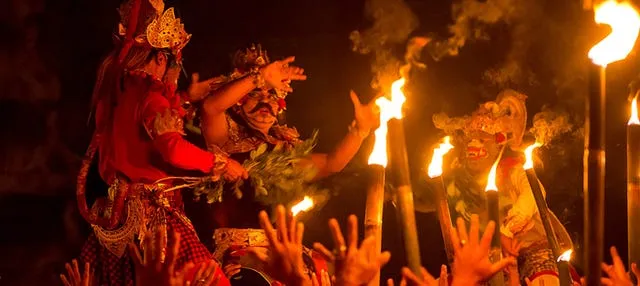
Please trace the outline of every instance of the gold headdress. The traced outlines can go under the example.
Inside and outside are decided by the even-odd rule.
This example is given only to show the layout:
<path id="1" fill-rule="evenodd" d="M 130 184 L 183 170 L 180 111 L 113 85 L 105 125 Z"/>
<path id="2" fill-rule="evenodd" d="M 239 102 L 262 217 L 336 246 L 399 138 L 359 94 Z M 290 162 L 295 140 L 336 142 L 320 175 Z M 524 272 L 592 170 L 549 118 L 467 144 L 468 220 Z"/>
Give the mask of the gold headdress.
<path id="1" fill-rule="evenodd" d="M 119 36 L 124 38 L 125 44 L 128 39 L 133 39 L 137 45 L 147 45 L 154 48 L 161 49 L 171 49 L 174 54 L 178 55 L 183 47 L 189 42 L 191 35 L 186 32 L 183 24 L 180 19 L 175 17 L 174 8 L 168 8 L 166 11 L 163 0 L 129 0 L 121 5 L 119 11 L 121 19 L 118 31 Z"/>
<path id="2" fill-rule="evenodd" d="M 451 118 L 444 113 L 440 113 L 433 116 L 433 121 L 436 128 L 442 129 L 447 133 L 452 133 L 457 130 L 461 130 L 466 134 L 476 131 L 482 131 L 491 134 L 505 133 L 510 144 L 514 146 L 520 145 L 525 131 L 527 116 L 525 103 L 526 97 L 525 95 L 512 90 L 505 90 L 498 95 L 496 101 L 491 101 L 481 104 L 480 107 L 469 116 Z"/>
<path id="3" fill-rule="evenodd" d="M 266 50 L 263 50 L 261 44 L 252 44 L 250 47 L 243 50 L 236 51 L 233 57 L 232 64 L 235 71 L 229 76 L 233 79 L 243 76 L 254 69 L 257 69 L 271 63 Z"/>

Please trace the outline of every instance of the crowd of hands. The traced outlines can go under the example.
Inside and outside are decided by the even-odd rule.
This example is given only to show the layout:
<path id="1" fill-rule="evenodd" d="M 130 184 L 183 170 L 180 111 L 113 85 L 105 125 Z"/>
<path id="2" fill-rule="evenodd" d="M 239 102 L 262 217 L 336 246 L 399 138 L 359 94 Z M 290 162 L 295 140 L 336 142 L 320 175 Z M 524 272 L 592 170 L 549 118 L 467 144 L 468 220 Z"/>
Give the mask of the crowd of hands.
<path id="1" fill-rule="evenodd" d="M 335 274 L 330 276 L 324 269 L 318 276 L 314 273 L 310 276 L 306 274 L 303 259 L 303 244 L 304 224 L 296 221 L 295 217 L 288 215 L 284 207 L 279 206 L 276 211 L 276 228 L 272 224 L 264 211 L 259 214 L 260 222 L 269 242 L 269 250 L 250 249 L 250 253 L 263 263 L 265 271 L 274 279 L 287 285 L 316 286 L 339 285 L 343 286 L 366 285 L 380 273 L 380 269 L 389 262 L 391 255 L 388 251 L 380 252 L 376 247 L 376 242 L 373 236 L 365 238 L 362 242 L 358 242 L 358 223 L 356 215 L 348 217 L 346 239 L 341 230 L 338 221 L 334 219 L 329 220 L 329 227 L 332 234 L 334 245 L 333 252 L 320 243 L 314 243 L 314 249 L 324 255 L 327 260 L 335 265 Z M 510 274 L 510 285 L 520 285 L 517 276 L 516 258 L 508 255 L 494 263 L 489 260 L 490 244 L 496 228 L 494 221 L 487 223 L 484 233 L 480 234 L 480 223 L 477 215 L 472 215 L 469 231 L 462 219 L 458 219 L 452 231 L 452 240 L 454 248 L 454 258 L 450 274 L 444 264 L 441 268 L 439 279 L 434 278 L 426 269 L 421 268 L 419 273 L 415 273 L 406 267 L 402 269 L 402 278 L 399 284 L 416 286 L 477 285 L 489 280 L 494 274 L 504 270 Z M 136 285 L 164 285 L 169 286 L 200 285 L 213 286 L 218 284 L 223 272 L 218 270 L 219 265 L 212 260 L 196 265 L 188 263 L 178 272 L 175 268 L 180 242 L 180 235 L 172 232 L 167 239 L 166 232 L 148 233 L 143 243 L 143 254 L 132 243 L 129 247 L 129 252 L 134 260 Z M 602 285 L 614 286 L 634 286 L 616 249 L 610 248 L 613 265 L 603 263 L 602 268 L 607 277 L 602 277 Z M 73 286 L 97 285 L 90 265 L 86 262 L 81 272 L 77 260 L 66 264 L 67 274 L 60 275 L 64 285 Z M 634 262 L 631 270 L 640 278 L 640 271 Z M 396 284 L 391 278 L 386 284 L 392 286 Z M 575 281 L 574 286 L 582 285 L 581 282 Z M 166 241 L 166 251 L 162 250 Z M 194 271 L 196 275 L 186 275 Z M 449 283 L 449 274 L 453 280 Z"/>

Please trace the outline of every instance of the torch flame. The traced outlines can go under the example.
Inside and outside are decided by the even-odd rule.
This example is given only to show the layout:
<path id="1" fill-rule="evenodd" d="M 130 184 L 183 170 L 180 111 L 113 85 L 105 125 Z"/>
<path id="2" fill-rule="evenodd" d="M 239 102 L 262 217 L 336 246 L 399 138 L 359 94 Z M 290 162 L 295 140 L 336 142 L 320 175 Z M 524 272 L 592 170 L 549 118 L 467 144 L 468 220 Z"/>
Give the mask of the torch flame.
<path id="1" fill-rule="evenodd" d="M 493 165 L 489 173 L 487 183 L 485 190 L 485 192 L 494 191 L 498 191 L 498 189 L 496 183 L 496 176 L 498 163 L 500 159 L 499 157 Z"/>
<path id="2" fill-rule="evenodd" d="M 588 54 L 589 58 L 596 64 L 605 67 L 610 63 L 624 59 L 634 47 L 640 28 L 640 16 L 630 3 L 625 2 L 621 3 L 614 0 L 610 0 L 600 4 L 595 9 L 595 22 L 599 24 L 606 24 L 612 27 L 612 32 L 603 40 L 591 48 Z"/>
<path id="3" fill-rule="evenodd" d="M 402 78 L 394 81 L 391 88 L 392 92 L 391 100 L 385 97 L 378 98 L 375 102 L 380 108 L 380 126 L 374 131 L 375 139 L 374 146 L 368 160 L 368 165 L 378 165 L 386 167 L 388 162 L 387 153 L 387 135 L 388 129 L 387 125 L 388 121 L 394 118 L 397 119 L 402 119 L 402 107 L 406 99 L 402 90 L 406 80 Z"/>
<path id="4" fill-rule="evenodd" d="M 571 260 L 571 256 L 573 251 L 572 249 L 569 249 L 559 256 L 557 260 L 559 262 L 563 261 L 567 262 Z"/>
<path id="5" fill-rule="evenodd" d="M 532 156 L 532 154 L 534 150 L 535 149 L 541 146 L 542 146 L 542 144 L 538 142 L 535 142 L 535 143 L 527 147 L 524 152 L 526 160 L 523 166 L 524 170 L 528 170 L 533 168 L 534 166 Z"/>
<path id="6" fill-rule="evenodd" d="M 306 196 L 305 195 L 304 199 L 295 205 L 291 207 L 291 211 L 294 217 L 298 214 L 303 211 L 307 211 L 313 207 L 314 206 L 314 202 L 313 201 L 310 197 Z"/>
<path id="7" fill-rule="evenodd" d="M 444 143 L 441 143 L 438 147 L 434 149 L 434 153 L 430 164 L 428 168 L 428 175 L 431 179 L 442 175 L 443 171 L 442 172 L 443 159 L 444 155 L 446 155 L 454 146 L 450 144 L 450 136 L 446 136 L 444 139 Z"/>
<path id="8" fill-rule="evenodd" d="M 637 96 L 638 98 L 637 94 L 633 99 L 632 101 L 631 110 L 631 114 L 630 118 L 628 122 L 628 125 L 640 125 L 640 120 L 638 115 L 637 104 Z"/>

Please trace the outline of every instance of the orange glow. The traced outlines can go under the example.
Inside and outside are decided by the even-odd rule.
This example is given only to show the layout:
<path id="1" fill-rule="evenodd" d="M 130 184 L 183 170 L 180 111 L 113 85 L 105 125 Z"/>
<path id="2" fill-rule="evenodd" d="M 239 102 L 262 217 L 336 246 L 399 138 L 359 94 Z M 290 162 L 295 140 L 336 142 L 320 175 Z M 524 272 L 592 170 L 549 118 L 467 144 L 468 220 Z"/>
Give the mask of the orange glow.
<path id="1" fill-rule="evenodd" d="M 442 175 L 443 171 L 442 168 L 443 162 L 443 158 L 454 146 L 450 142 L 450 136 L 445 136 L 443 142 L 438 147 L 434 149 L 434 151 L 431 162 L 428 168 L 428 175 L 431 179 Z"/>
<path id="2" fill-rule="evenodd" d="M 542 144 L 538 142 L 535 142 L 535 143 L 527 147 L 524 152 L 526 160 L 523 166 L 524 170 L 528 170 L 533 168 L 534 166 L 532 156 L 532 154 L 534 150 L 535 149 L 541 146 L 542 146 Z"/>
<path id="3" fill-rule="evenodd" d="M 571 260 L 571 256 L 573 251 L 572 249 L 569 249 L 559 256 L 557 260 L 558 262 L 563 261 L 567 262 Z"/>
<path id="4" fill-rule="evenodd" d="M 637 103 L 637 95 L 633 98 L 631 106 L 631 114 L 628 123 L 628 125 L 640 125 L 640 120 L 638 116 Z"/>
<path id="5" fill-rule="evenodd" d="M 309 197 L 305 196 L 303 200 L 296 204 L 297 205 L 292 206 L 291 211 L 293 215 L 294 216 L 295 216 L 301 212 L 310 210 L 314 205 L 314 204 L 313 200 Z"/>
<path id="6" fill-rule="evenodd" d="M 489 173 L 487 183 L 485 190 L 485 192 L 494 191 L 498 191 L 498 189 L 496 183 L 496 176 L 498 163 L 500 159 L 500 155 L 493 165 Z"/>
<path id="7" fill-rule="evenodd" d="M 388 162 L 387 151 L 387 135 L 388 129 L 387 125 L 388 121 L 394 118 L 397 119 L 402 119 L 402 108 L 406 98 L 402 90 L 406 80 L 402 78 L 393 83 L 391 88 L 392 92 L 391 100 L 385 97 L 381 97 L 376 100 L 376 104 L 380 107 L 380 126 L 374 131 L 375 139 L 374 146 L 368 160 L 368 165 L 378 165 L 386 167 Z"/>
<path id="8" fill-rule="evenodd" d="M 596 64 L 604 67 L 613 62 L 625 59 L 634 46 L 640 29 L 640 16 L 631 4 L 627 2 L 618 2 L 614 0 L 608 0 L 595 7 L 595 22 L 599 24 L 605 24 L 611 26 L 612 31 L 606 38 L 591 48 L 588 54 L 589 58 Z"/>

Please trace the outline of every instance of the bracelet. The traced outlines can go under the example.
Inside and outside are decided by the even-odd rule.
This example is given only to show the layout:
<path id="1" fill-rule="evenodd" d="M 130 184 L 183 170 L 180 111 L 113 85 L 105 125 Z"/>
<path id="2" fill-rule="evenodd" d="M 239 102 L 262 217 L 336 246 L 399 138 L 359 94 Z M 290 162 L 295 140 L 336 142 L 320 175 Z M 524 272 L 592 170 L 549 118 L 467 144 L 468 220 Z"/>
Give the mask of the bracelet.
<path id="1" fill-rule="evenodd" d="M 253 78 L 253 82 L 256 87 L 256 88 L 261 89 L 266 85 L 265 82 L 264 78 L 261 73 L 259 67 L 255 67 L 251 69 L 250 74 Z"/>
<path id="2" fill-rule="evenodd" d="M 366 139 L 368 136 L 370 132 L 368 131 L 362 131 L 357 127 L 357 123 L 354 119 L 349 127 L 349 132 L 352 133 L 353 133 L 362 139 Z"/>

